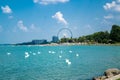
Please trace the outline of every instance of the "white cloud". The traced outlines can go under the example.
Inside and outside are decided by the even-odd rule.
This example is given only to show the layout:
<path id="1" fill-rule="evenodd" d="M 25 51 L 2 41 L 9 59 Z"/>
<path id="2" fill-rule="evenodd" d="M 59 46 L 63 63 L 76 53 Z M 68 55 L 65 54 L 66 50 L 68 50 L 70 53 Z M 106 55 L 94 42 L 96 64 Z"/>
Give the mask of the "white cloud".
<path id="1" fill-rule="evenodd" d="M 114 17 L 114 16 L 110 14 L 106 16 L 104 16 L 104 19 L 113 19 Z"/>
<path id="2" fill-rule="evenodd" d="M 120 4 L 115 7 L 115 11 L 116 11 L 120 12 Z"/>
<path id="3" fill-rule="evenodd" d="M 38 3 L 40 1 L 38 0 L 33 0 L 34 3 Z"/>
<path id="4" fill-rule="evenodd" d="M 22 20 L 21 20 L 19 21 L 18 21 L 17 25 L 20 30 L 27 32 L 28 30 L 28 28 L 24 25 Z"/>
<path id="5" fill-rule="evenodd" d="M 12 13 L 12 12 L 11 8 L 7 5 L 5 6 L 1 6 L 1 8 L 3 12 L 4 13 L 8 14 Z"/>
<path id="6" fill-rule="evenodd" d="M 99 20 L 100 19 L 96 17 L 95 20 Z"/>
<path id="7" fill-rule="evenodd" d="M 25 26 L 23 21 L 21 20 L 20 19 L 17 23 L 17 27 L 14 28 L 13 32 L 16 32 L 19 27 L 19 30 L 21 30 L 25 32 L 40 32 L 42 30 L 40 28 L 35 26 L 35 24 L 32 24 L 28 27 Z"/>
<path id="8" fill-rule="evenodd" d="M 51 4 L 64 3 L 69 2 L 69 0 L 33 0 L 34 3 L 37 3 L 45 5 Z"/>
<path id="9" fill-rule="evenodd" d="M 109 25 L 114 24 L 109 21 L 105 19 L 104 18 L 101 22 L 102 25 Z"/>
<path id="10" fill-rule="evenodd" d="M 13 16 L 8 16 L 9 19 L 13 19 Z"/>
<path id="11" fill-rule="evenodd" d="M 31 32 L 40 32 L 40 28 L 36 27 L 35 24 L 31 24 L 29 30 Z"/>
<path id="12" fill-rule="evenodd" d="M 68 24 L 66 20 L 64 19 L 63 14 L 59 11 L 57 12 L 56 13 L 56 14 L 52 16 L 52 18 L 57 20 L 59 24 L 60 23 L 67 25 Z"/>
<path id="13" fill-rule="evenodd" d="M 116 0 L 118 1 L 112 1 L 111 3 L 107 3 L 102 7 L 106 10 L 111 10 L 115 11 L 120 12 L 120 0 Z"/>
<path id="14" fill-rule="evenodd" d="M 116 2 L 114 1 L 111 2 L 113 3 L 106 3 L 104 6 L 103 5 L 104 9 L 108 10 L 106 9 L 110 9 L 116 6 Z"/>
<path id="15" fill-rule="evenodd" d="M 120 1 L 120 0 L 117 0 L 118 4 Z"/>
<path id="16" fill-rule="evenodd" d="M 93 28 L 91 26 L 91 24 L 90 26 L 89 24 L 85 26 L 88 30 Z"/>
<path id="17" fill-rule="evenodd" d="M 82 32 L 81 34 L 87 35 L 93 32 L 94 32 L 94 30 L 93 26 L 89 24 L 86 24 L 82 26 L 84 27 L 80 30 L 83 30 L 83 34 Z"/>
<path id="18" fill-rule="evenodd" d="M 35 29 L 36 29 L 35 25 L 33 24 L 31 24 L 30 29 L 34 30 Z"/>

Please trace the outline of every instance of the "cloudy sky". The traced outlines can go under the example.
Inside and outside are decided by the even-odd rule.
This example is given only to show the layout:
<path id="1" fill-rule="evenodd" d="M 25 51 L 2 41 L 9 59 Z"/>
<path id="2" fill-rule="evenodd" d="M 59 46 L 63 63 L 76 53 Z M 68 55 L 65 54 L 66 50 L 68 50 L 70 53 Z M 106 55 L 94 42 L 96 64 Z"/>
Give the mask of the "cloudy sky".
<path id="1" fill-rule="evenodd" d="M 30 41 L 34 39 L 47 39 L 50 41 L 52 36 L 55 35 L 57 35 L 58 31 L 63 28 L 67 28 L 71 29 L 72 33 L 73 33 L 73 37 L 78 37 L 84 35 L 91 34 L 98 31 L 106 31 L 106 30 L 110 31 L 111 27 L 113 24 L 117 24 L 120 25 L 120 0 L 0 0 L 0 43 L 12 43 L 25 42 Z"/>

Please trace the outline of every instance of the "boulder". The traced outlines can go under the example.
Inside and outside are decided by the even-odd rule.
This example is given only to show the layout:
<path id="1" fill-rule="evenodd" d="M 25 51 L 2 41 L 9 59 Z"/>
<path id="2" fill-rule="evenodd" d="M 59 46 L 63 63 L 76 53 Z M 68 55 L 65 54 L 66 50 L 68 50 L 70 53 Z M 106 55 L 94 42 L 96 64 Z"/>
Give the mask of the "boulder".
<path id="1" fill-rule="evenodd" d="M 114 69 L 109 69 L 104 72 L 104 74 L 107 78 L 112 77 L 116 75 L 120 74 L 120 70 L 116 68 L 112 68 Z"/>
<path id="2" fill-rule="evenodd" d="M 104 76 L 96 77 L 95 77 L 91 80 L 105 80 L 106 79 L 117 75 L 120 74 L 120 70 L 116 68 L 111 68 L 113 69 L 109 69 L 104 72 Z"/>
<path id="3" fill-rule="evenodd" d="M 99 77 L 93 78 L 93 80 L 105 80 L 106 78 L 106 76 L 103 76 Z"/>

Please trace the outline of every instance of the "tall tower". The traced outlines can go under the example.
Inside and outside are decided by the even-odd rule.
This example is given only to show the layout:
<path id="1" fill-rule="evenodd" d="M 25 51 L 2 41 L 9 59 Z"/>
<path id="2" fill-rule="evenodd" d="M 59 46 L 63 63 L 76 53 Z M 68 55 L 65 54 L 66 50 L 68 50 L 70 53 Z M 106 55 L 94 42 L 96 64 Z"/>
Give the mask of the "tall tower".
<path id="1" fill-rule="evenodd" d="M 52 38 L 52 42 L 56 43 L 60 41 L 59 40 L 57 36 L 53 36 Z"/>

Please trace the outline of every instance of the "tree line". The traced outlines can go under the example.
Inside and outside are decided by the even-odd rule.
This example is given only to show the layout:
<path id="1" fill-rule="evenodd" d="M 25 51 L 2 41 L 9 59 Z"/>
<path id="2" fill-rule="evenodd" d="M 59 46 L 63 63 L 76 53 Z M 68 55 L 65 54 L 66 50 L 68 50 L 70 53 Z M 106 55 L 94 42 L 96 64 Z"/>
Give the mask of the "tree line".
<path id="1" fill-rule="evenodd" d="M 79 43 L 77 42 L 86 43 L 92 43 L 90 44 L 99 43 L 106 43 L 104 44 L 113 43 L 120 43 L 120 26 L 118 25 L 113 25 L 111 31 L 110 32 L 106 31 L 104 31 L 96 32 L 90 35 L 82 36 L 78 38 L 62 38 L 60 39 L 60 43 L 67 43 L 65 42 L 74 43 Z"/>

